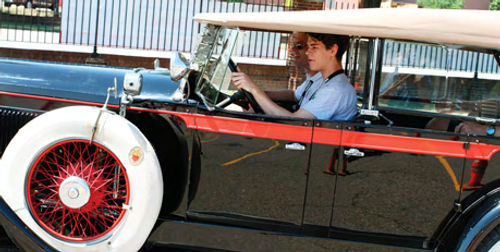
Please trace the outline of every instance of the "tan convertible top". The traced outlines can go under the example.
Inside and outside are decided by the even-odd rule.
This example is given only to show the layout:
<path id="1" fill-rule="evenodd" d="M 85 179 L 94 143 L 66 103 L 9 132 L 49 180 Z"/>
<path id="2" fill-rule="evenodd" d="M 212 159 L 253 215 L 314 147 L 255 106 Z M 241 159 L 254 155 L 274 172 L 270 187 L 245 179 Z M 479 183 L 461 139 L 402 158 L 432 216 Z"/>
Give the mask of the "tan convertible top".
<path id="1" fill-rule="evenodd" d="M 194 17 L 196 21 L 227 26 L 234 26 L 244 28 L 280 31 L 297 31 L 339 34 L 355 36 L 388 38 L 421 41 L 436 42 L 451 44 L 458 44 L 500 49 L 500 11 L 458 10 L 396 8 L 378 8 L 376 9 L 362 9 L 319 11 L 299 11 L 247 13 L 204 13 L 198 14 Z"/>

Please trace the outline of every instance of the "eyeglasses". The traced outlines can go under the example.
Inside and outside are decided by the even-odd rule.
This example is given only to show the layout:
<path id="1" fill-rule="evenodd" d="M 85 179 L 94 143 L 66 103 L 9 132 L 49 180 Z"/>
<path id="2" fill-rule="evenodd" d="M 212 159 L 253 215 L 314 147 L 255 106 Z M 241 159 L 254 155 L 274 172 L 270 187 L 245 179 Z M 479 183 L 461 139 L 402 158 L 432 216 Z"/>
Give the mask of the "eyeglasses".
<path id="1" fill-rule="evenodd" d="M 299 43 L 297 43 L 296 45 L 295 43 L 295 48 L 298 50 L 306 49 L 307 47 L 307 45 Z"/>

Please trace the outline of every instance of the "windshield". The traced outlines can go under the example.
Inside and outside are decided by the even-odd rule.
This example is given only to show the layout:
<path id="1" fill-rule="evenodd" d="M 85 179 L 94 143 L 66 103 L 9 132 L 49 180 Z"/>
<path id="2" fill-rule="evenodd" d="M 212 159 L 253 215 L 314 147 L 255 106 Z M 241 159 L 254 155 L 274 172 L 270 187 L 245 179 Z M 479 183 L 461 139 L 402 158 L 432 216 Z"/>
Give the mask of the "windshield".
<path id="1" fill-rule="evenodd" d="M 450 48 L 445 46 L 389 40 L 385 40 L 382 63 L 382 72 L 379 93 L 379 106 L 392 108 L 470 117 L 478 117 L 486 119 L 500 119 L 500 69 L 493 55 L 475 51 Z"/>
<path id="2" fill-rule="evenodd" d="M 198 79 L 196 86 L 196 93 L 202 100 L 207 107 L 211 108 L 224 97 L 220 97 L 223 92 L 228 90 L 231 79 L 231 72 L 228 67 L 228 63 L 235 48 L 238 37 L 239 30 L 230 28 L 212 25 L 207 25 L 202 32 L 197 44 L 196 48 L 193 53 L 193 57 L 191 61 L 191 68 L 199 71 L 202 77 Z"/>

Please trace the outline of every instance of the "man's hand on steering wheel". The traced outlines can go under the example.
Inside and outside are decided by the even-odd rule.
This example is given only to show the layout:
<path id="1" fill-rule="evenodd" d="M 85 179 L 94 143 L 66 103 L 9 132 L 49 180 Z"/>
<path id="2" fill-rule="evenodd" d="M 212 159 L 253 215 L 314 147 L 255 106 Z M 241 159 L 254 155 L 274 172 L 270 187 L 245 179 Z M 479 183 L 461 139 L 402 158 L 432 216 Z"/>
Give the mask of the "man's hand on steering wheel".
<path id="1" fill-rule="evenodd" d="M 239 68 L 236 68 L 238 72 L 233 72 L 232 76 L 232 80 L 234 84 L 239 90 L 238 92 L 233 95 L 233 96 L 238 94 L 239 95 L 243 94 L 246 98 L 253 109 L 256 113 L 264 113 L 260 106 L 257 102 L 252 94 L 253 93 L 259 88 L 249 77 L 249 76 L 244 73 L 240 72 L 239 71 Z M 240 94 L 237 93 L 242 93 Z"/>

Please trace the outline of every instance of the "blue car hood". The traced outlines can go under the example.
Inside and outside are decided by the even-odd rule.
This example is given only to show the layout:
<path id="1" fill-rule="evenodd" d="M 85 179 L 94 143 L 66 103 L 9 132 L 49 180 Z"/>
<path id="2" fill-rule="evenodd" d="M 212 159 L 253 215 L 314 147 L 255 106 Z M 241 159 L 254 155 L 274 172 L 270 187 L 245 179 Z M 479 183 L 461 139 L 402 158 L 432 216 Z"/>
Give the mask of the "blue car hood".
<path id="1" fill-rule="evenodd" d="M 52 97 L 80 101 L 104 103 L 108 87 L 113 87 L 115 77 L 117 81 L 118 93 L 122 90 L 124 77 L 126 73 L 133 72 L 133 69 L 101 66 L 71 64 L 29 60 L 24 60 L 5 58 L 0 58 L 0 91 Z M 141 70 L 143 78 L 143 83 L 141 95 L 142 100 L 146 99 L 161 102 L 166 102 L 170 101 L 173 94 L 178 87 L 179 83 L 171 80 L 168 72 L 157 72 L 150 70 Z M 115 99 L 112 97 L 109 102 L 111 104 L 119 104 L 119 98 Z"/>

